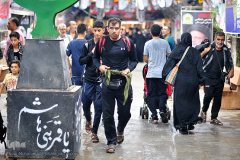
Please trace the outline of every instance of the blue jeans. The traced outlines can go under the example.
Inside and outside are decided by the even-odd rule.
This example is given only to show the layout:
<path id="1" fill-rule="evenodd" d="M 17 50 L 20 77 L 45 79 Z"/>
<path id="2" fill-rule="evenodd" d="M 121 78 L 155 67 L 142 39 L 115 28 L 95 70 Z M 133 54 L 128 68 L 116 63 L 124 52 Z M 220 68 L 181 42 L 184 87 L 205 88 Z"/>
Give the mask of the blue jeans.
<path id="1" fill-rule="evenodd" d="M 73 77 L 72 78 L 72 85 L 77 85 L 80 86 L 78 85 L 82 86 L 83 84 L 83 83 L 80 76 L 79 77 L 75 76 Z"/>
<path id="2" fill-rule="evenodd" d="M 91 113 L 90 108 L 93 101 L 94 103 L 94 113 L 95 111 L 94 118 L 92 132 L 93 133 L 97 134 L 98 128 L 100 123 L 102 111 L 102 102 L 101 93 L 101 89 L 100 85 L 97 86 L 93 85 L 83 82 L 82 99 L 84 115 L 85 115 L 87 121 L 91 121 Z"/>

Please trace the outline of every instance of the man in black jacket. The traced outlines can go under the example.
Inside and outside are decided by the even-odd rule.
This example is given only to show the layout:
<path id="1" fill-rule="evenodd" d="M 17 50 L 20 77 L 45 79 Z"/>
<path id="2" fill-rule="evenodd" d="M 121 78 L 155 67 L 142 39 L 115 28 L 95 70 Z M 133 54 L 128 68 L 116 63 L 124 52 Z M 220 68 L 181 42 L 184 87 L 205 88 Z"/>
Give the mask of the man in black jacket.
<path id="1" fill-rule="evenodd" d="M 206 122 L 207 111 L 209 107 L 210 102 L 214 97 L 211 114 L 211 119 L 210 123 L 216 125 L 224 125 L 217 119 L 221 104 L 222 94 L 224 85 L 225 77 L 227 74 L 227 78 L 232 78 L 234 75 L 234 70 L 233 63 L 230 51 L 226 45 L 224 45 L 225 36 L 224 32 L 218 31 L 215 34 L 214 43 L 209 46 L 202 51 L 201 55 L 203 63 L 203 69 L 205 78 L 204 93 L 205 93 L 201 115 L 202 119 L 203 117 L 203 122 Z M 223 71 L 224 67 L 226 68 L 226 75 Z"/>
<path id="2" fill-rule="evenodd" d="M 101 38 L 103 33 L 104 33 L 104 25 L 102 21 L 95 21 L 93 25 L 93 28 L 94 38 L 88 41 L 87 41 L 83 47 L 81 55 L 79 59 L 80 66 L 86 64 L 85 71 L 83 77 L 83 78 L 82 101 L 84 114 L 86 118 L 86 124 L 85 128 L 87 133 L 91 133 L 92 131 L 92 142 L 95 143 L 99 142 L 99 137 L 98 139 L 97 133 L 101 117 L 102 111 L 102 105 L 100 81 L 100 76 L 98 72 L 98 70 L 94 65 L 92 59 L 93 53 L 94 55 L 95 45 L 100 38 Z M 91 117 L 91 113 L 90 109 L 92 101 L 94 102 L 94 117 L 93 128 L 92 126 Z"/>
<path id="3" fill-rule="evenodd" d="M 109 36 L 103 37 L 104 39 L 100 39 L 96 46 L 95 52 L 93 56 L 93 60 L 94 64 L 105 76 L 103 80 L 102 89 L 102 104 L 105 133 L 108 143 L 107 141 L 108 146 L 107 153 L 114 153 L 115 149 L 116 143 L 122 143 L 124 139 L 124 130 L 131 116 L 130 109 L 132 101 L 132 91 L 130 78 L 131 73 L 130 72 L 134 70 L 137 64 L 137 57 L 133 42 L 130 40 L 128 44 L 125 40 L 128 38 L 120 36 L 121 26 L 121 20 L 117 18 L 111 18 L 108 22 L 108 28 Z M 118 119 L 117 134 L 114 120 L 115 100 L 117 101 L 118 109 Z M 102 47 L 100 41 L 103 40 L 104 44 Z M 102 65 L 100 62 L 100 58 L 102 58 Z"/>

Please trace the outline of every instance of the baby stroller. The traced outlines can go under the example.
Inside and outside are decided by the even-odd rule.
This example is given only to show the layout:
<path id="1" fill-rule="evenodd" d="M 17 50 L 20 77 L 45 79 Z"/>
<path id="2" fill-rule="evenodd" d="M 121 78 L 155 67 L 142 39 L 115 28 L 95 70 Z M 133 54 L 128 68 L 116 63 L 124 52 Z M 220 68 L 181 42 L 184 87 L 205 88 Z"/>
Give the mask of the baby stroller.
<path id="1" fill-rule="evenodd" d="M 140 116 L 142 116 L 142 119 L 148 119 L 149 117 L 149 112 L 150 112 L 148 108 L 147 101 L 147 88 L 146 77 L 148 69 L 148 64 L 147 64 L 143 67 L 142 76 L 143 74 L 144 84 L 144 93 L 143 97 L 144 99 L 144 103 L 142 107 L 140 107 Z M 171 112 L 167 106 L 167 103 L 166 105 L 166 113 L 169 120 L 170 120 L 171 116 Z M 168 85 L 167 92 L 168 96 L 171 96 L 171 86 Z M 159 101 L 160 100 L 156 99 L 156 103 L 157 105 L 155 106 L 159 106 L 158 103 L 159 105 Z"/>

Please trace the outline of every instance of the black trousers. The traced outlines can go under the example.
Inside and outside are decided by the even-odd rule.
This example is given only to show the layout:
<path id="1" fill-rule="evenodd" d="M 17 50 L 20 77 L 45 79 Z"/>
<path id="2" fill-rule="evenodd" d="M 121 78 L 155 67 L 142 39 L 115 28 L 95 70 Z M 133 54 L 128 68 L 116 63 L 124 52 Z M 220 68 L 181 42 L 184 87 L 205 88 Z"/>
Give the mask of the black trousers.
<path id="1" fill-rule="evenodd" d="M 164 79 L 162 78 L 146 78 L 148 92 L 147 95 L 147 103 L 149 108 L 152 113 L 153 116 L 157 115 L 157 113 L 156 109 L 160 108 L 160 112 L 166 112 L 166 104 L 168 97 L 166 90 L 167 86 L 168 85 L 164 83 Z M 156 101 L 157 100 L 159 100 L 159 106 L 157 106 Z"/>
<path id="2" fill-rule="evenodd" d="M 218 83 L 211 85 L 204 85 L 204 93 L 205 93 L 204 97 L 202 111 L 206 113 L 209 107 L 210 101 L 211 103 L 212 98 L 214 98 L 211 113 L 211 119 L 215 119 L 219 116 L 218 115 L 221 105 L 222 95 L 224 84 L 224 82 L 220 81 Z"/>
<path id="3" fill-rule="evenodd" d="M 131 116 L 130 110 L 132 101 L 132 87 L 130 86 L 128 94 L 128 98 L 125 104 L 126 105 L 123 105 L 124 99 L 124 91 L 125 85 L 120 88 L 121 89 L 114 90 L 108 89 L 106 85 L 103 82 L 102 87 L 102 106 L 104 125 L 105 133 L 108 143 L 107 141 L 108 146 L 110 144 L 115 144 L 116 146 L 117 141 L 117 137 L 115 124 L 114 117 L 115 105 L 115 101 L 117 102 L 118 110 L 118 120 L 117 131 L 122 132 L 123 132 Z"/>

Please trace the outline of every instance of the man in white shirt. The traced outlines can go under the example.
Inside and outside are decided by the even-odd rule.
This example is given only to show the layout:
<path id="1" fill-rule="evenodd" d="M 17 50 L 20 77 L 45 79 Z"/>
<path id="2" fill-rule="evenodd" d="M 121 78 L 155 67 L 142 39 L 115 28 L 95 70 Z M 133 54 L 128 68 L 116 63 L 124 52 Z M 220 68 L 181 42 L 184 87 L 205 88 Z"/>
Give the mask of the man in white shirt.
<path id="1" fill-rule="evenodd" d="M 57 29 L 60 35 L 56 38 L 61 40 L 62 38 L 64 40 L 65 48 L 66 49 L 70 41 L 74 39 L 70 36 L 71 35 L 66 34 L 66 25 L 63 23 L 62 23 L 58 25 Z"/>
<path id="2" fill-rule="evenodd" d="M 69 43 L 69 42 L 73 40 L 72 36 L 71 36 L 67 34 L 66 33 L 66 28 L 67 28 L 65 24 L 63 23 L 62 23 L 58 25 L 57 29 L 60 35 L 56 38 L 60 40 L 62 40 L 63 38 L 64 44 L 64 49 L 66 52 L 67 47 Z M 72 60 L 71 56 L 69 57 L 70 63 L 71 64 L 72 64 Z"/>

